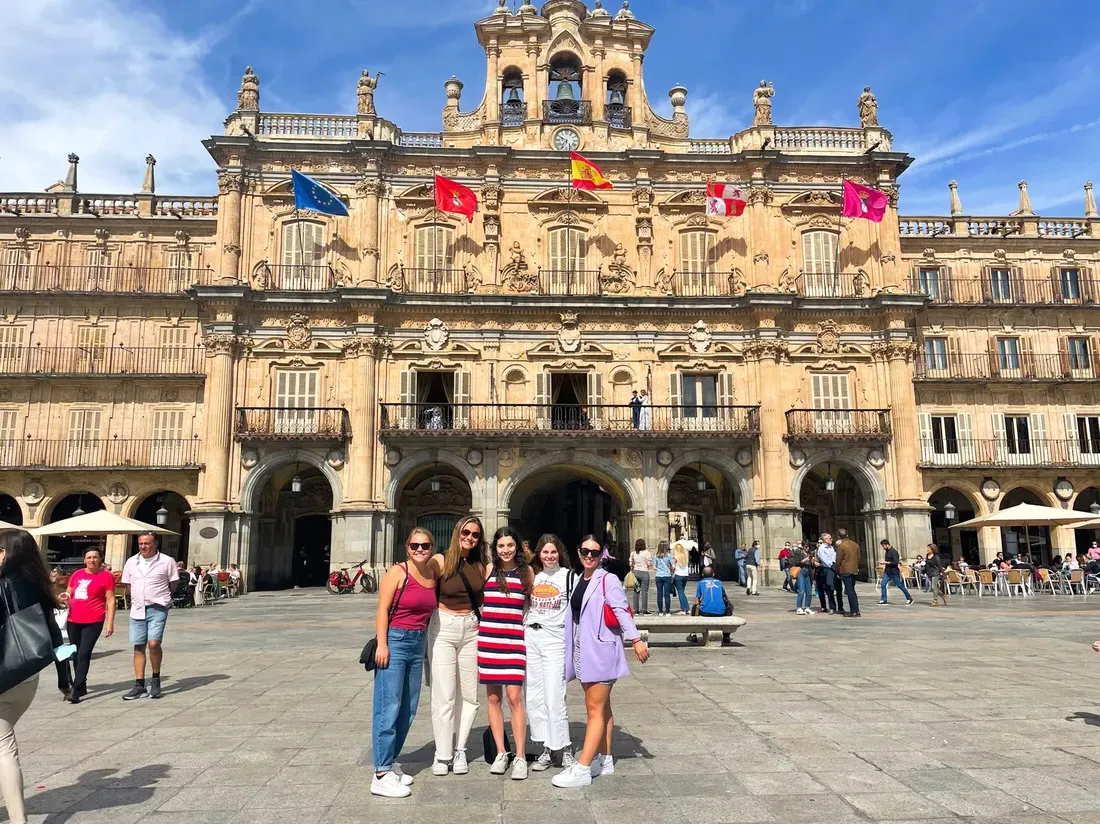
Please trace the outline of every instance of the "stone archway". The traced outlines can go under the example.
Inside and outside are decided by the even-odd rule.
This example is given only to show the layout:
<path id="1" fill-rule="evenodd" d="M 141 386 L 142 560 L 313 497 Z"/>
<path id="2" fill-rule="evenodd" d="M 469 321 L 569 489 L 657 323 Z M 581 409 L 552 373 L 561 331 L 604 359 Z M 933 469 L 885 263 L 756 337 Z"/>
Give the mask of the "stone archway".
<path id="1" fill-rule="evenodd" d="M 952 525 L 972 519 L 982 513 L 981 505 L 971 493 L 953 486 L 942 486 L 929 495 L 928 500 L 931 510 L 929 514 L 932 539 L 943 559 L 951 563 L 963 559 L 971 566 L 981 565 L 979 543 L 978 529 L 954 529 Z"/>
<path id="2" fill-rule="evenodd" d="M 191 506 L 185 497 L 173 491 L 164 489 L 150 492 L 140 498 L 135 498 L 128 517 L 153 525 L 160 525 L 177 534 L 161 536 L 161 551 L 186 565 L 188 560 L 189 527 L 190 521 L 188 515 Z M 130 536 L 126 544 L 128 557 L 137 552 L 137 536 Z"/>
<path id="3" fill-rule="evenodd" d="M 1001 549 L 1006 559 L 1021 555 L 1028 555 L 1033 563 L 1042 566 L 1050 566 L 1053 554 L 1050 527 L 1033 527 L 1001 527 Z M 998 511 L 1023 503 L 1028 503 L 1044 506 L 1054 506 L 1049 497 L 1025 486 L 1018 486 L 1005 493 L 998 506 Z"/>
<path id="4" fill-rule="evenodd" d="M 1100 487 L 1090 486 L 1079 491 L 1074 500 L 1073 509 L 1083 512 L 1083 519 L 1091 519 L 1100 517 Z M 1100 528 L 1095 529 L 1078 529 L 1074 530 L 1075 549 L 1077 554 L 1085 554 L 1095 541 L 1100 541 Z"/>
<path id="5" fill-rule="evenodd" d="M 436 552 L 446 552 L 455 524 L 463 517 L 470 514 L 474 508 L 472 494 L 468 481 L 447 464 L 423 465 L 418 471 L 407 476 L 399 496 L 396 511 L 396 525 L 393 537 L 393 562 L 399 562 L 405 559 L 405 538 L 414 527 L 426 528 L 434 538 Z"/>

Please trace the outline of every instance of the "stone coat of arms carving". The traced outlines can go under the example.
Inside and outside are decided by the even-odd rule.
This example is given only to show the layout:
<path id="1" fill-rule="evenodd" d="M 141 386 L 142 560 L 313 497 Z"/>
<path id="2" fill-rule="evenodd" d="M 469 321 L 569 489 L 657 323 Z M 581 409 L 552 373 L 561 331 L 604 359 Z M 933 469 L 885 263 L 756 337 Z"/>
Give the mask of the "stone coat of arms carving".
<path id="1" fill-rule="evenodd" d="M 449 331 L 445 323 L 440 318 L 433 318 L 426 326 L 424 330 L 425 343 L 428 349 L 432 351 L 441 351 L 446 347 L 449 337 Z"/>
<path id="2" fill-rule="evenodd" d="M 558 341 L 560 349 L 566 353 L 574 353 L 579 350 L 581 342 L 581 334 L 578 324 L 578 315 L 573 312 L 560 313 L 561 325 L 558 334 Z"/>

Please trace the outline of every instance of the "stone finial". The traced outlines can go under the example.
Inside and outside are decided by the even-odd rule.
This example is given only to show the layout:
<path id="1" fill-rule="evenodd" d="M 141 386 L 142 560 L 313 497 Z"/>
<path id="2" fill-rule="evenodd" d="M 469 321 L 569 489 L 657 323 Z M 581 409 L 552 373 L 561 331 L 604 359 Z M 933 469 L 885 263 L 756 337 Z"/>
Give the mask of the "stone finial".
<path id="1" fill-rule="evenodd" d="M 69 166 L 63 184 L 63 191 L 70 192 L 78 192 L 78 174 L 77 169 L 80 159 L 75 153 L 70 153 L 67 158 Z"/>
<path id="2" fill-rule="evenodd" d="M 950 212 L 951 216 L 960 216 L 964 213 L 958 191 L 958 186 L 957 181 L 953 180 L 949 182 L 950 198 Z"/>
<path id="3" fill-rule="evenodd" d="M 615 17 L 616 20 L 631 20 L 636 18 L 630 9 L 630 0 L 623 0 L 622 8 Z"/>
<path id="4" fill-rule="evenodd" d="M 673 108 L 674 114 L 684 113 L 686 100 L 689 91 L 679 83 L 669 91 L 669 95 Z"/>
<path id="5" fill-rule="evenodd" d="M 879 123 L 877 115 L 878 106 L 877 99 L 871 91 L 871 86 L 865 86 L 858 102 L 858 107 L 861 127 L 865 128 L 872 127 L 879 127 Z"/>
<path id="6" fill-rule="evenodd" d="M 238 111 L 259 111 L 260 95 L 260 81 L 251 66 L 247 66 L 238 92 Z"/>
<path id="7" fill-rule="evenodd" d="M 1097 206 L 1093 191 L 1093 185 L 1092 181 L 1088 181 L 1084 184 L 1085 198 L 1085 218 L 1098 218 L 1100 215 L 1097 210 Z"/>
<path id="8" fill-rule="evenodd" d="M 155 193 L 155 175 L 154 168 L 156 163 L 156 159 L 152 154 L 148 154 L 145 159 L 146 167 L 142 185 L 141 193 Z"/>
<path id="9" fill-rule="evenodd" d="M 494 11 L 494 15 L 502 15 L 506 16 L 510 15 L 510 11 L 507 7 L 507 0 L 498 0 L 498 7 Z"/>
<path id="10" fill-rule="evenodd" d="M 445 83 L 445 88 L 448 106 L 458 106 L 464 86 L 463 82 L 453 75 Z"/>
<path id="11" fill-rule="evenodd" d="M 526 0 L 516 13 L 518 15 L 537 15 L 538 11 L 536 7 L 532 4 L 531 0 Z"/>
<path id="12" fill-rule="evenodd" d="M 1019 206 L 1015 213 L 1018 215 L 1034 215 L 1034 213 L 1028 192 L 1026 181 L 1019 181 L 1018 188 L 1020 193 L 1019 198 Z"/>

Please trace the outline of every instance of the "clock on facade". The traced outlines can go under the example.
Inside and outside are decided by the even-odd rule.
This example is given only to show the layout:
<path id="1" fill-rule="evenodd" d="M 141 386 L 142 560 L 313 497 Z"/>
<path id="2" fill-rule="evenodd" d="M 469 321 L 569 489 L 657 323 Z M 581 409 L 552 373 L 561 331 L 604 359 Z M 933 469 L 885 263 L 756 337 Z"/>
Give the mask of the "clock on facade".
<path id="1" fill-rule="evenodd" d="M 559 130 L 554 134 L 552 139 L 553 147 L 559 151 L 574 151 L 578 149 L 580 145 L 580 136 L 574 129 L 568 128 L 564 128 Z"/>
<path id="2" fill-rule="evenodd" d="M 1000 493 L 1000 486 L 998 482 L 991 478 L 986 478 L 981 485 L 981 493 L 989 500 L 994 500 Z"/>

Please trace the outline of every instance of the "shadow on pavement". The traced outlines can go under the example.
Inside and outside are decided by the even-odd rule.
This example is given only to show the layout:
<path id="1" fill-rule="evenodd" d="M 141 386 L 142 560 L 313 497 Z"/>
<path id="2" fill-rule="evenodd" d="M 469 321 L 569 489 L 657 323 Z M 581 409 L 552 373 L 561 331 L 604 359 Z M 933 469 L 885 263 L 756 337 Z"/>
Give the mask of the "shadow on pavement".
<path id="1" fill-rule="evenodd" d="M 91 792 L 75 805 L 83 812 L 113 809 L 143 803 L 152 798 L 158 780 L 167 776 L 171 768 L 165 764 L 156 764 L 134 769 L 125 774 L 116 769 L 92 770 L 81 775 L 75 785 Z M 72 786 L 66 786 L 45 790 L 27 799 L 27 812 L 32 814 L 55 807 L 64 802 Z M 76 811 L 48 812 L 42 824 L 62 824 L 77 815 Z M 113 790 L 110 794 L 98 793 L 123 779 L 132 785 L 126 789 Z M 64 806 L 75 806 L 71 803 Z"/>
<path id="2" fill-rule="evenodd" d="M 205 686 L 215 682 L 229 679 L 231 676 L 224 674 L 212 674 L 201 676 L 193 676 L 175 680 L 168 676 L 162 677 L 162 693 L 165 697 Z M 132 687 L 134 682 L 130 679 L 125 681 L 107 685 L 93 685 L 84 700 L 92 700 L 119 694 L 126 692 Z"/>
<path id="3" fill-rule="evenodd" d="M 1065 720 L 1070 721 L 1081 721 L 1090 726 L 1100 727 L 1100 714 L 1085 712 L 1077 712 L 1072 715 L 1067 716 Z"/>

